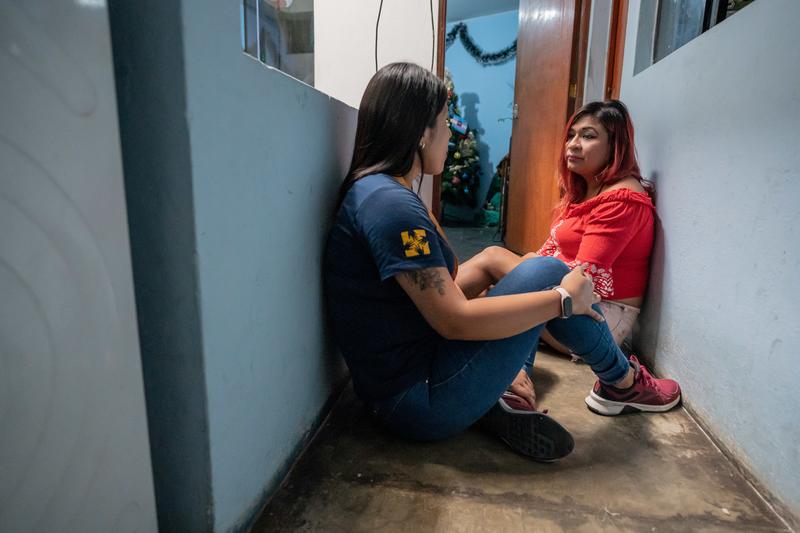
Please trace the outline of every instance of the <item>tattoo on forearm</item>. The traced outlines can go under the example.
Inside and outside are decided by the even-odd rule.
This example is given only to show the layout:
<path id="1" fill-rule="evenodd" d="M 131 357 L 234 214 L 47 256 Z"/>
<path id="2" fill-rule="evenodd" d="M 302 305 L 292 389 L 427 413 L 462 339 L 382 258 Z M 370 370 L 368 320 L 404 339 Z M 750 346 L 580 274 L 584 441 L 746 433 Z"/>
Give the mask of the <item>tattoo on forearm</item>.
<path id="1" fill-rule="evenodd" d="M 405 272 L 405 274 L 408 279 L 419 287 L 420 291 L 423 291 L 429 288 L 433 288 L 441 295 L 445 295 L 445 283 L 439 270 L 434 268 L 412 271 Z"/>

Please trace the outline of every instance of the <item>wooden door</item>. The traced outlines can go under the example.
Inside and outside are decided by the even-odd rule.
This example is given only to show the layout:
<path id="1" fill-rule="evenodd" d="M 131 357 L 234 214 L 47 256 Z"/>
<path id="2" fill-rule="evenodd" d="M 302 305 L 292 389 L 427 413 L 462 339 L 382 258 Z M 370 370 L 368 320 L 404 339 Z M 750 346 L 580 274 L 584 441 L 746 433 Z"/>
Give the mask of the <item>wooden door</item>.
<path id="1" fill-rule="evenodd" d="M 516 118 L 512 130 L 511 155 L 511 168 L 508 196 L 508 217 L 505 239 L 507 247 L 519 253 L 534 251 L 543 243 L 549 231 L 553 209 L 559 198 L 558 193 L 556 167 L 564 125 L 574 109 L 582 72 L 577 66 L 582 60 L 579 50 L 586 50 L 581 28 L 581 17 L 586 22 L 589 0 L 520 0 L 518 46 L 516 62 L 515 111 Z"/>
<path id="2" fill-rule="evenodd" d="M 444 80 L 445 74 L 446 32 L 447 0 L 439 0 L 438 9 L 437 49 L 436 73 L 439 78 Z M 431 210 L 437 219 L 443 220 L 441 209 L 441 185 L 442 173 L 433 177 L 432 190 Z"/>

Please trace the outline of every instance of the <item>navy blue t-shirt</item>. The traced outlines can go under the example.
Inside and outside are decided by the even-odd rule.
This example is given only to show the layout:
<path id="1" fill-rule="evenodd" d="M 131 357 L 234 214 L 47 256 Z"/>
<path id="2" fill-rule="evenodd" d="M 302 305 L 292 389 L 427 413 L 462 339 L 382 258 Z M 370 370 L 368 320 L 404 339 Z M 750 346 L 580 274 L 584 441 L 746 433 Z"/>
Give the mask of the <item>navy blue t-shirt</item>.
<path id="1" fill-rule="evenodd" d="M 365 400 L 377 400 L 393 396 L 425 377 L 440 337 L 427 322 L 393 276 L 401 272 L 434 267 L 445 267 L 452 273 L 455 269 L 456 257 L 429 217 L 428 210 L 416 194 L 387 175 L 377 174 L 360 178 L 349 190 L 337 214 L 327 245 L 325 256 L 325 277 L 326 297 L 333 326 L 334 337 L 351 371 L 356 391 Z"/>

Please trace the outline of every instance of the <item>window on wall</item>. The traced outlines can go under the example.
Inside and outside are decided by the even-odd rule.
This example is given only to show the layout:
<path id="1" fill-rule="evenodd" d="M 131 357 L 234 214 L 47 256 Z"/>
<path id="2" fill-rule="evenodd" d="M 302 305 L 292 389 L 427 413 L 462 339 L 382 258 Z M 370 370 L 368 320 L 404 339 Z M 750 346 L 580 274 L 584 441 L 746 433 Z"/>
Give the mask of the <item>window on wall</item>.
<path id="1" fill-rule="evenodd" d="M 667 0 L 659 4 L 657 23 L 653 56 L 653 63 L 658 61 L 702 33 L 703 21 L 706 10 L 706 0 Z"/>
<path id="2" fill-rule="evenodd" d="M 314 85 L 314 42 L 313 19 L 313 0 L 242 0 L 241 9 L 241 45 L 244 52 L 264 63 L 280 70 L 293 77 L 310 85 Z"/>
<path id="3" fill-rule="evenodd" d="M 756 0 L 654 0 L 641 3 L 635 70 L 635 74 L 659 61 L 693 39 L 726 19 Z"/>

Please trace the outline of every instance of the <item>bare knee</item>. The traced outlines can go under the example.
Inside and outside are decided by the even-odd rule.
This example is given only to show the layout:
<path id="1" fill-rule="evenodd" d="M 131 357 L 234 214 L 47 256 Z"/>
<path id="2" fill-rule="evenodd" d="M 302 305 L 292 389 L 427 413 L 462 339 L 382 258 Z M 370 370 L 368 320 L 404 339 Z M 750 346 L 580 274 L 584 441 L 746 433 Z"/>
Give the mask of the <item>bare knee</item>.
<path id="1" fill-rule="evenodd" d="M 497 264 L 501 263 L 508 251 L 508 250 L 498 246 L 489 246 L 477 254 L 472 260 L 477 260 L 478 266 L 486 272 L 492 272 Z"/>
<path id="2" fill-rule="evenodd" d="M 518 266 L 522 261 L 518 255 L 508 249 L 498 246 L 491 246 L 485 249 L 487 262 L 487 270 L 494 279 L 498 281 L 504 277 L 512 270 Z"/>
<path id="3" fill-rule="evenodd" d="M 481 253 L 488 261 L 496 261 L 500 260 L 508 255 L 509 251 L 502 247 L 493 245 L 485 248 Z"/>

